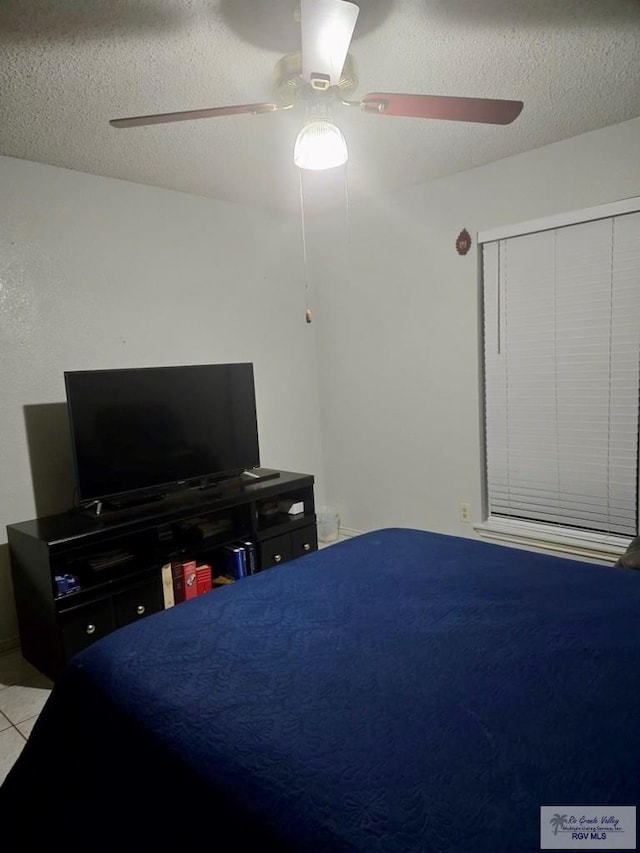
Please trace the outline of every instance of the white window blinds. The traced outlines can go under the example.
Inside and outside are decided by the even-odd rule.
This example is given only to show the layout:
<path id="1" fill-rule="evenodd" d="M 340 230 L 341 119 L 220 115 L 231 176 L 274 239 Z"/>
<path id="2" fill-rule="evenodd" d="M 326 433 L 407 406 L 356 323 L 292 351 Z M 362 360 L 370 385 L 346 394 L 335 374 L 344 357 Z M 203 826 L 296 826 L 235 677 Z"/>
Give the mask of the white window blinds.
<path id="1" fill-rule="evenodd" d="M 485 243 L 483 249 L 484 277 L 485 417 L 488 503 L 490 515 L 631 536 L 638 534 L 638 431 L 640 336 L 640 212 L 627 214 Z"/>

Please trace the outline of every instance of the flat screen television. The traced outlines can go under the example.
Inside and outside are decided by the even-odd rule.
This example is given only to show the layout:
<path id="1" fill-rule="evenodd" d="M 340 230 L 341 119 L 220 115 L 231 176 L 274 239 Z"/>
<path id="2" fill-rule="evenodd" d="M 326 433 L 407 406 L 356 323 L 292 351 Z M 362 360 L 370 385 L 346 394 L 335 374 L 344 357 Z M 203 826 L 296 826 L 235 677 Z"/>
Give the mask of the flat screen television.
<path id="1" fill-rule="evenodd" d="M 260 465 L 253 365 L 248 363 L 69 371 L 64 373 L 67 402 L 70 423 L 78 503 L 82 504 L 106 500 L 119 505 L 185 487 L 210 484 Z"/>

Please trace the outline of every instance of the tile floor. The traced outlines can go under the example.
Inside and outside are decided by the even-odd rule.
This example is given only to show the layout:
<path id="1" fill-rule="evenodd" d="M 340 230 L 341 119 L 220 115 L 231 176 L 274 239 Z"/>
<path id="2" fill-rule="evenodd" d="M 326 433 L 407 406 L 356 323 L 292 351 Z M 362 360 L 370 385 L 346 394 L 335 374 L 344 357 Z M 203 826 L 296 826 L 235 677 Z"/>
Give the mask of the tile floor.
<path id="1" fill-rule="evenodd" d="M 52 682 L 40 673 L 24 659 L 18 650 L 0 655 L 0 785 L 20 753 L 43 706 L 52 688 Z"/>

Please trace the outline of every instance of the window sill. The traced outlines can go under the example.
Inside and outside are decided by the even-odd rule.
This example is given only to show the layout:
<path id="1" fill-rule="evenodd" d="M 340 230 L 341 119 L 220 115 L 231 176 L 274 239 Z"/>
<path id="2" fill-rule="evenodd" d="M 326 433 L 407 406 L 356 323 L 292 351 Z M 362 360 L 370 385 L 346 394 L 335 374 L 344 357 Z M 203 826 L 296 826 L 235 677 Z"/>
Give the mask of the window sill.
<path id="1" fill-rule="evenodd" d="M 632 538 L 606 534 L 582 532 L 566 528 L 559 528 L 541 524 L 520 522 L 491 518 L 484 522 L 474 525 L 474 529 L 479 533 L 481 537 L 520 545 L 529 548 L 558 552 L 608 563 L 614 563 L 628 546 Z"/>

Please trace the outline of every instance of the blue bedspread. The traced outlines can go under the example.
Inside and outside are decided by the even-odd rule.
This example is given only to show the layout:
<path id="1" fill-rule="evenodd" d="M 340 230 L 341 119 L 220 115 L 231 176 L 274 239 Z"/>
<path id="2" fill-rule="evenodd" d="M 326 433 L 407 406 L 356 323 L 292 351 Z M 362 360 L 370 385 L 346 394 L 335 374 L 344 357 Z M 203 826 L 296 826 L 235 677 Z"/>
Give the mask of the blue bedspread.
<path id="1" fill-rule="evenodd" d="M 552 557 L 473 540 L 406 529 L 386 529 L 361 536 L 246 579 L 116 631 L 77 657 L 58 681 L 28 743 L 0 793 L 0 827 L 33 841 L 63 839 L 66 850 L 149 849 L 152 844 L 179 843 L 184 850 L 381 851 L 433 853 L 523 853 L 540 850 L 540 805 L 640 805 L 640 572 Z"/>

